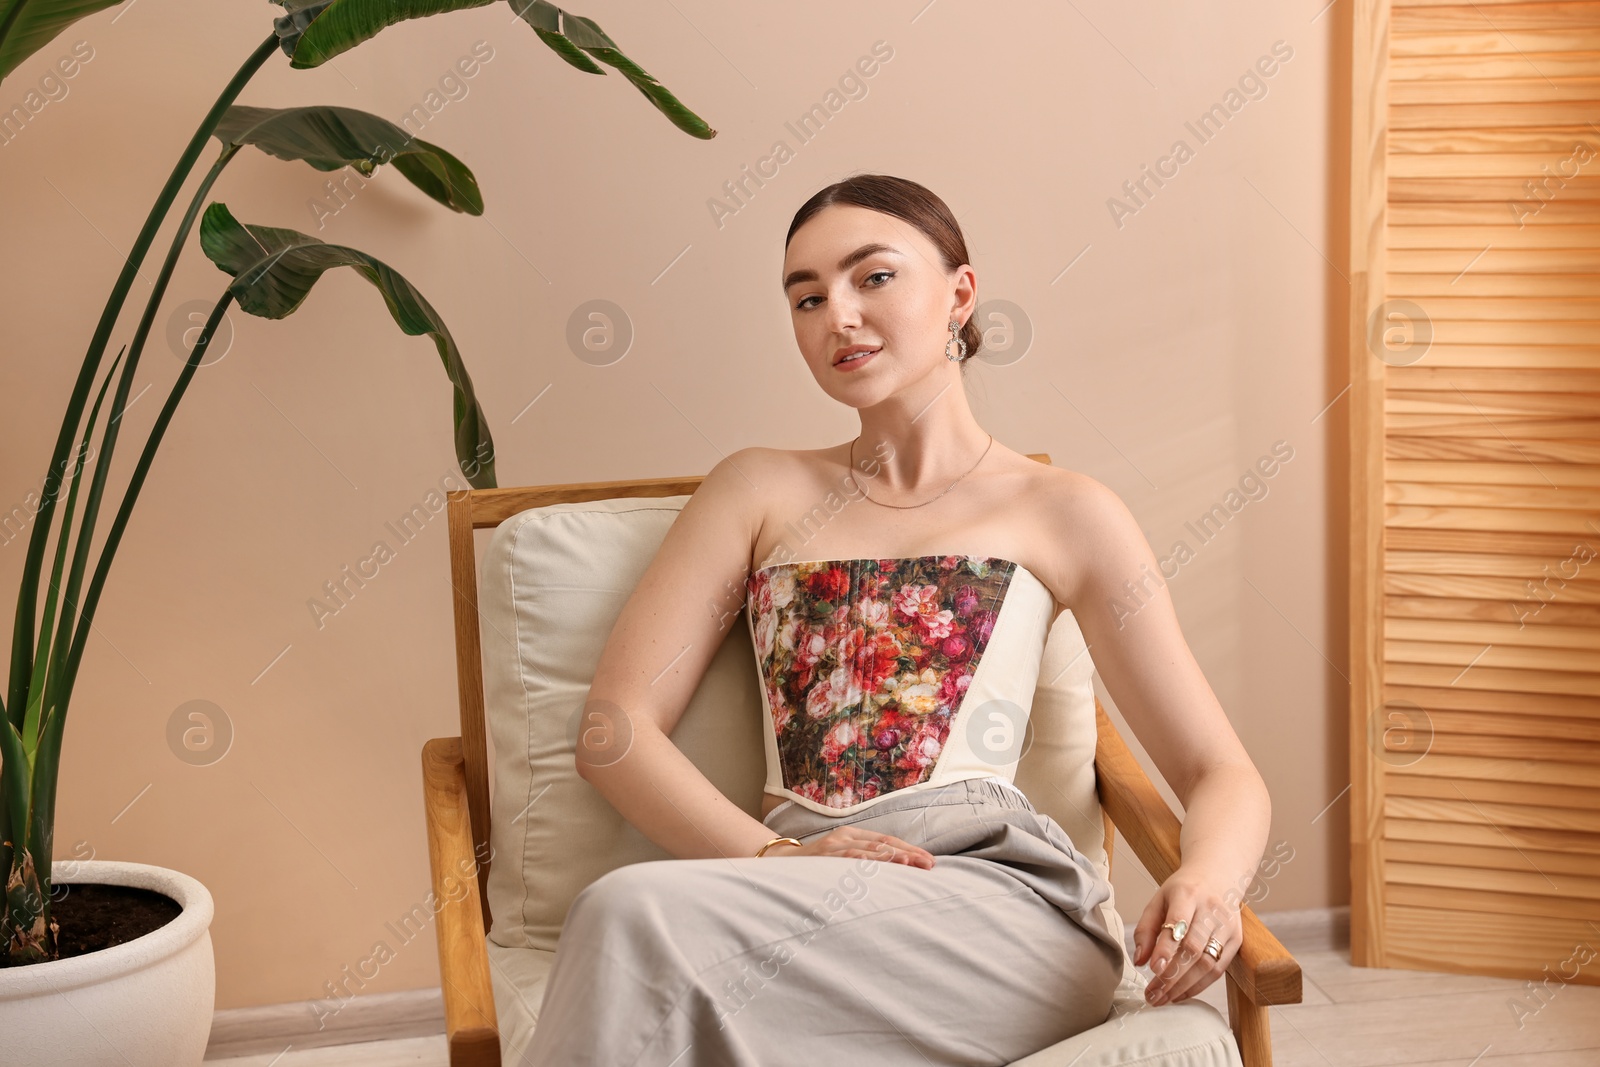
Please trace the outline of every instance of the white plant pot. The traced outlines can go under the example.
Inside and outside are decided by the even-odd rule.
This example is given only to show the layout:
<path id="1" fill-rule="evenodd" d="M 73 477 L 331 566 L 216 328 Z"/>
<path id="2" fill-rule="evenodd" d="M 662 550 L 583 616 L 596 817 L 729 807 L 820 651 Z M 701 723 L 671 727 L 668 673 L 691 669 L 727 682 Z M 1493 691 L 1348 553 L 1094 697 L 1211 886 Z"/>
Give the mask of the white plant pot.
<path id="1" fill-rule="evenodd" d="M 214 913 L 213 897 L 199 881 L 179 872 L 147 864 L 107 860 L 57 861 L 53 865 L 53 884 L 97 883 L 142 888 L 162 893 L 179 903 L 182 912 L 167 924 L 133 940 L 84 955 L 19 967 L 0 967 L 0 1061 L 36 1067 L 192 1067 L 202 1062 L 212 1022 L 215 994 L 214 954 L 209 929 Z"/>

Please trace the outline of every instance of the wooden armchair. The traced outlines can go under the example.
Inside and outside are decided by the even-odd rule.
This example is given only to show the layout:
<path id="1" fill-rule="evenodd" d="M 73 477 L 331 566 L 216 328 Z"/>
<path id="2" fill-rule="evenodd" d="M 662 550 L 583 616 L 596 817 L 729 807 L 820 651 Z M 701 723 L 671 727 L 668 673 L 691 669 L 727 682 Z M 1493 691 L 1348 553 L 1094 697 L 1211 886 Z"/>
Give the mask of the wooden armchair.
<path id="1" fill-rule="evenodd" d="M 622 862 L 668 856 L 632 828 L 564 762 L 558 709 L 579 705 L 610 623 L 674 516 L 702 479 L 691 477 L 452 492 L 447 499 L 461 734 L 427 741 L 422 750 L 424 802 L 451 1067 L 500 1067 L 503 1051 L 510 1067 L 531 1032 L 565 906 L 580 887 Z M 1041 733 L 1018 763 L 1017 781 L 1040 811 L 1055 818 L 1108 874 L 1115 827 L 1120 827 L 1137 858 L 1159 883 L 1179 866 L 1179 820 L 1153 786 L 1092 693 L 1092 669 L 1071 612 L 1062 612 L 1046 649 L 1067 664 L 1040 678 L 1073 675 L 1067 687 L 1041 682 L 1034 706 Z M 1151 1008 L 1141 1000 L 1142 976 L 1126 961 L 1124 985 L 1106 1023 L 1019 1061 L 1012 1067 L 1090 1067 L 1138 1050 L 1141 1064 L 1180 1067 L 1196 1062 L 1271 1067 L 1268 1006 L 1301 1001 L 1300 966 L 1247 906 L 1243 907 L 1244 943 L 1226 971 L 1228 1023 L 1202 1001 Z M 758 818 L 763 771 L 757 720 L 746 729 L 736 712 L 759 706 L 748 631 L 734 627 L 672 738 L 724 793 Z M 600 570 L 617 581 L 614 589 L 586 589 L 516 608 L 502 587 L 538 588 L 538 574 L 502 581 L 508 562 L 557 556 L 555 576 L 570 576 L 576 563 L 562 553 L 590 553 L 613 543 L 635 567 L 632 583 L 613 559 Z M 553 690 L 543 715 L 530 703 L 510 709 L 534 676 Z M 480 591 L 475 529 L 497 528 Z M 527 754 L 501 741 L 552 728 Z M 565 851 L 559 836 L 573 829 L 586 847 Z M 587 627 L 587 645 L 562 646 L 569 634 Z M 516 691 L 500 680 L 507 670 L 524 672 Z M 490 908 L 496 880 L 503 905 L 499 923 Z M 1045 734 L 1058 721 L 1076 732 L 1054 737 Z M 1212 1044 L 1191 1061 L 1197 1034 Z M 491 783 L 490 735 L 495 735 L 495 781 Z M 1110 901 L 1108 918 L 1120 933 L 1123 924 Z M 496 722 L 516 728 L 496 734 Z"/>

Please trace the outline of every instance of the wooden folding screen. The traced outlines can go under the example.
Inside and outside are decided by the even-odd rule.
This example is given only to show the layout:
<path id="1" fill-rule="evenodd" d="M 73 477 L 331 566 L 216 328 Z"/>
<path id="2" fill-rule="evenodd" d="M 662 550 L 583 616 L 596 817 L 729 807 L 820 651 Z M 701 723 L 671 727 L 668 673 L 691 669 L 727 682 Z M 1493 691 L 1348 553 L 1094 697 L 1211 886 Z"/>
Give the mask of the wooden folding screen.
<path id="1" fill-rule="evenodd" d="M 1530 977 L 1549 993 L 1568 981 L 1600 983 L 1600 246 L 1600 4 L 1358 0 L 1353 6 L 1351 256 L 1351 669 L 1352 959 L 1356 964 Z"/>

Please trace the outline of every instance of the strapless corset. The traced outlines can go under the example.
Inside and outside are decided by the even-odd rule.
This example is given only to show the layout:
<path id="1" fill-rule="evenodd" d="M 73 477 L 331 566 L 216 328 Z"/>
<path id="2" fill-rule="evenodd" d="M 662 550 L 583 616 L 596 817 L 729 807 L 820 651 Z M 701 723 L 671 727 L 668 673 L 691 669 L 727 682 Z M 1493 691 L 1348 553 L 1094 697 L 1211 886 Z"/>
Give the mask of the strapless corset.
<path id="1" fill-rule="evenodd" d="M 781 563 L 754 570 L 747 581 L 749 623 L 765 710 L 766 791 L 827 815 L 853 812 L 891 794 L 989 775 L 1011 783 L 1024 740 L 1046 638 L 1054 616 L 1054 599 L 1046 586 L 1021 564 L 993 556 L 929 555 L 894 559 L 869 558 Z"/>

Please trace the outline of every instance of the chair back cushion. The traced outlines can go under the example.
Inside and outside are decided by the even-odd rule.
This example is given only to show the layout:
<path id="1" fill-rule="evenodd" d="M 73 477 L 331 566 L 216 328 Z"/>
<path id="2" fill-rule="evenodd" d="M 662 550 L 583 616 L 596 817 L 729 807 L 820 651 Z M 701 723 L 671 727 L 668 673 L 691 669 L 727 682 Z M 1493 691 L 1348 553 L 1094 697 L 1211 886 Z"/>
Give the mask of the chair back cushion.
<path id="1" fill-rule="evenodd" d="M 574 756 L 579 719 L 601 651 L 621 610 L 689 496 L 681 495 L 557 504 L 526 510 L 504 521 L 493 533 L 483 556 L 479 587 L 487 727 L 492 747 L 490 940 L 501 946 L 554 951 L 567 909 L 584 886 L 618 865 L 671 856 L 627 823 L 598 790 L 577 775 Z M 1085 856 L 1107 871 L 1104 831 L 1093 766 L 1096 738 L 1092 664 L 1071 611 L 1062 612 L 1049 633 L 1016 780 L 1038 810 L 1059 822 Z M 738 615 L 670 738 L 725 796 L 758 819 L 765 776 L 761 697 L 745 608 Z M 1104 908 L 1119 933 L 1123 926 L 1109 900 Z"/>

